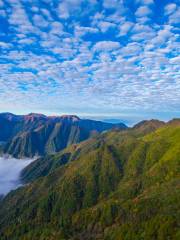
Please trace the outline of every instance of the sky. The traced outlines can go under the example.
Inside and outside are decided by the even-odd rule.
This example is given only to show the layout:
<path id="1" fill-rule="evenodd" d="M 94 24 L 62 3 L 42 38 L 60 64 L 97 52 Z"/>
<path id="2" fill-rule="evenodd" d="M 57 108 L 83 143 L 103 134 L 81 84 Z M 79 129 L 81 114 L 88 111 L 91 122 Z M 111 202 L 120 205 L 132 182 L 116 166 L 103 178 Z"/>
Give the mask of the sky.
<path id="1" fill-rule="evenodd" d="M 9 111 L 15 113 L 39 112 L 51 115 L 58 114 L 76 114 L 80 116 L 88 116 L 94 118 L 146 119 L 150 118 L 169 119 L 175 117 L 180 117 L 180 48 L 179 39 L 180 1 L 158 0 L 0 0 L 0 112 Z"/>

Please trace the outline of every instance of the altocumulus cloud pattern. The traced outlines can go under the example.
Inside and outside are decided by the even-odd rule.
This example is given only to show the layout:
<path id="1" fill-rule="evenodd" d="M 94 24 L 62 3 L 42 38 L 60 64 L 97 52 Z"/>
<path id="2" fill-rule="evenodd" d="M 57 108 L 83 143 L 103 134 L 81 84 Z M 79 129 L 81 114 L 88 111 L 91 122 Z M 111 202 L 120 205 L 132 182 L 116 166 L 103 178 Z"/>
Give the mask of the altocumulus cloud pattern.
<path id="1" fill-rule="evenodd" d="M 107 112 L 112 113 L 118 111 L 124 113 L 140 111 L 164 111 L 173 112 L 180 108 L 180 93 L 179 70 L 180 63 L 178 38 L 180 13 L 179 0 L 170 1 L 166 0 L 72 0 L 0 0 L 0 109 L 18 109 L 23 111 L 27 108 L 52 112 L 62 111 L 84 113 L 96 112 L 101 113 Z"/>

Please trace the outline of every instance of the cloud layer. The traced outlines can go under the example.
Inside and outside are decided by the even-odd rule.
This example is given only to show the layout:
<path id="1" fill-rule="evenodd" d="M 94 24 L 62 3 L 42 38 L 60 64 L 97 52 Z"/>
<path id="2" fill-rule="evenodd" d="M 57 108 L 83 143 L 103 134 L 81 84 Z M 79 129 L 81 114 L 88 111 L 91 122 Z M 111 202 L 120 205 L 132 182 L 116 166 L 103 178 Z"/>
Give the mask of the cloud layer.
<path id="1" fill-rule="evenodd" d="M 21 184 L 19 180 L 19 176 L 22 169 L 26 167 L 33 160 L 19 159 L 15 159 L 10 157 L 8 158 L 0 157 L 0 196 L 6 194 L 11 190 L 17 188 Z"/>
<path id="2" fill-rule="evenodd" d="M 26 111 L 26 109 L 50 112 L 105 113 L 130 112 L 134 113 L 141 112 L 177 112 L 180 108 L 180 87 L 179 74 L 180 70 L 179 45 L 179 30 L 180 8 L 177 1 L 166 1 L 140 0 L 133 1 L 113 0 L 98 1 L 94 0 L 66 0 L 62 1 L 42 0 L 0 0 L 0 105 L 0 110 L 10 109 Z"/>

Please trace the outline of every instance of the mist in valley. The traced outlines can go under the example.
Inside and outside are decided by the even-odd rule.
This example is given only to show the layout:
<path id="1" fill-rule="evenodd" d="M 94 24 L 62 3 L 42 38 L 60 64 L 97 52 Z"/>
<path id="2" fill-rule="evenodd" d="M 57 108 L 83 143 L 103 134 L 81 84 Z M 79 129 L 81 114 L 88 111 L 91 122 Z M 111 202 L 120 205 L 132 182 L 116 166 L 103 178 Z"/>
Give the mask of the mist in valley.
<path id="1" fill-rule="evenodd" d="M 24 168 L 33 161 L 35 160 L 33 159 L 16 159 L 8 156 L 8 157 L 1 156 L 0 159 L 0 196 L 3 195 L 5 195 L 12 190 L 15 189 L 22 184 L 20 180 L 20 174 L 23 168 Z"/>

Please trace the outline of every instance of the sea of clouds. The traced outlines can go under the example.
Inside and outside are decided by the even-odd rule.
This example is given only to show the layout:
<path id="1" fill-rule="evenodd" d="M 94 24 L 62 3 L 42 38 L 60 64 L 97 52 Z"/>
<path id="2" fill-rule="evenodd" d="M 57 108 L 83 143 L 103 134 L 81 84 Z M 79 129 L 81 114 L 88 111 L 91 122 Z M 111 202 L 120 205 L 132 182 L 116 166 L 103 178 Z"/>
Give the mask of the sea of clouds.
<path id="1" fill-rule="evenodd" d="M 35 159 L 16 159 L 11 157 L 1 156 L 0 159 L 0 196 L 3 195 L 7 194 L 10 191 L 14 189 L 15 189 L 22 184 L 20 180 L 20 173 L 23 168 L 24 168 L 34 160 Z"/>

